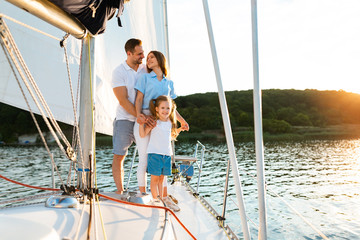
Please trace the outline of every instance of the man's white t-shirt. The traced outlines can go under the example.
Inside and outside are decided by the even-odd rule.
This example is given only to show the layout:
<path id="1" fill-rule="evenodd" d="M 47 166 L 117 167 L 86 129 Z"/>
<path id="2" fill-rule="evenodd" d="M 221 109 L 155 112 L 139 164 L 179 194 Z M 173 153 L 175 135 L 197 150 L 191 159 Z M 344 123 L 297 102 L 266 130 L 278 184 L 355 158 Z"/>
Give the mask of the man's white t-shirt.
<path id="1" fill-rule="evenodd" d="M 112 79 L 112 88 L 120 87 L 125 86 L 127 89 L 127 96 L 129 101 L 134 104 L 135 102 L 136 95 L 136 91 L 134 87 L 138 78 L 140 78 L 145 72 L 146 74 L 146 67 L 144 64 L 140 64 L 137 71 L 136 71 L 127 65 L 126 61 L 116 67 L 113 72 Z M 116 120 L 124 120 L 135 121 L 136 117 L 128 113 L 118 102 L 117 106 L 116 115 Z"/>

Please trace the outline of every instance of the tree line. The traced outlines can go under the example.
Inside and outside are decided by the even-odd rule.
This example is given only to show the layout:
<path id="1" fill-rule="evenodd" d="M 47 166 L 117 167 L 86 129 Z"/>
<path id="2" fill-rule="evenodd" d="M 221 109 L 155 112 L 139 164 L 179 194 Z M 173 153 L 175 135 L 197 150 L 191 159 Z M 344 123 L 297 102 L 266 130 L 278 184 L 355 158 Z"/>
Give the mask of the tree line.
<path id="1" fill-rule="evenodd" d="M 292 89 L 288 90 L 270 89 L 262 91 L 262 104 L 263 126 L 264 131 L 273 134 L 291 132 L 293 126 L 310 126 L 325 127 L 330 125 L 349 124 L 360 124 L 360 94 L 351 93 L 340 90 L 341 91 L 297 90 Z M 217 93 L 203 93 L 177 97 L 175 101 L 179 111 L 183 117 L 187 120 L 190 125 L 191 132 L 195 133 L 199 133 L 205 130 L 216 130 L 223 129 L 222 119 L 218 95 Z M 15 141 L 19 135 L 38 132 L 29 113 L 23 110 L 0 103 L 0 141 L 10 142 Z M 232 128 L 235 129 L 244 127 L 253 128 L 253 90 L 247 90 L 245 91 L 232 91 L 226 92 L 226 97 Z M 47 129 L 41 117 L 37 116 L 41 129 L 45 130 Z M 62 126 L 66 131 L 73 128 L 62 123 Z"/>
<path id="2" fill-rule="evenodd" d="M 348 124 L 360 124 L 360 94 L 358 94 L 342 91 L 322 91 L 309 89 L 305 90 L 296 90 L 292 89 L 288 90 L 270 89 L 262 91 L 262 105 L 263 127 L 264 131 L 272 134 L 291 132 L 293 126 L 312 126 L 323 127 L 331 125 Z M 189 123 L 193 132 L 201 132 L 205 130 L 209 130 L 222 129 L 222 120 L 219 101 L 217 93 L 205 93 L 178 97 L 176 100 L 178 110 Z M 253 98 L 253 90 L 245 91 L 232 91 L 226 92 L 226 97 L 232 128 L 235 129 L 241 127 L 253 127 L 254 123 Z"/>

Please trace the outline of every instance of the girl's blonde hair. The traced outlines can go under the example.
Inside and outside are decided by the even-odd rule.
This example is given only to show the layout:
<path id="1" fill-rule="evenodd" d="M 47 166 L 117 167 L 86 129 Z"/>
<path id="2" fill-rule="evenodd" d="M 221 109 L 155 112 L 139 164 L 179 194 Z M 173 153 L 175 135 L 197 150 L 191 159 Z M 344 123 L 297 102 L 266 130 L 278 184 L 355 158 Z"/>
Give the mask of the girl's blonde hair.
<path id="1" fill-rule="evenodd" d="M 150 100 L 149 107 L 149 109 L 151 113 L 158 121 L 159 117 L 156 111 L 156 107 L 159 107 L 160 103 L 164 101 L 166 101 L 170 103 L 170 107 L 171 107 L 169 118 L 172 125 L 171 134 L 173 139 L 175 140 L 177 136 L 178 135 L 176 130 L 177 128 L 177 121 L 175 111 L 176 113 L 176 106 L 175 102 L 168 96 L 162 95 L 154 99 Z"/>

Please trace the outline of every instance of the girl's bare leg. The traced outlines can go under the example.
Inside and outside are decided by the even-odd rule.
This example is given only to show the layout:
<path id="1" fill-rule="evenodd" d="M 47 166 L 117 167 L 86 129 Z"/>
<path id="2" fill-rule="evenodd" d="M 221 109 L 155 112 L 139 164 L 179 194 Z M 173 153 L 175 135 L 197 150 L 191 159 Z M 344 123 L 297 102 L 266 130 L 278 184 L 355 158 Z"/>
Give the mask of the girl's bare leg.
<path id="1" fill-rule="evenodd" d="M 159 180 L 158 185 L 159 195 L 162 200 L 163 198 L 163 192 L 164 194 L 163 187 L 164 175 L 160 175 L 162 176 L 159 176 Z"/>
<path id="2" fill-rule="evenodd" d="M 156 199 L 159 194 L 158 187 L 159 182 L 160 178 L 160 176 L 151 175 L 151 180 L 150 184 L 151 192 L 153 199 Z"/>

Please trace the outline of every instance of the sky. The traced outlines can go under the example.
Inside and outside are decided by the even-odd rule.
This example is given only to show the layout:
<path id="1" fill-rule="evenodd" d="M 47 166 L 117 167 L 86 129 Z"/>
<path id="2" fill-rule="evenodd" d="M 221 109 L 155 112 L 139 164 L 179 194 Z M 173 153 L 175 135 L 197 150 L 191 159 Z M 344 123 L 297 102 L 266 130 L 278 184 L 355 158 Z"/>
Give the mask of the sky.
<path id="1" fill-rule="evenodd" d="M 259 71 L 260 85 L 261 89 L 298 89 L 343 90 L 360 94 L 360 0 L 258 0 Z M 206 26 L 203 8 L 201 0 L 167 0 L 168 10 L 170 53 L 170 72 L 178 95 L 186 95 L 196 93 L 213 92 L 217 91 L 215 76 Z M 208 0 L 223 86 L 226 91 L 237 90 L 247 90 L 253 88 L 252 46 L 251 23 L 251 0 Z"/>

